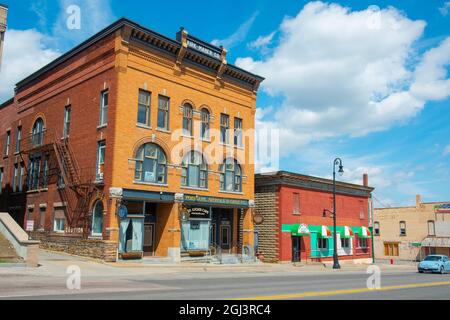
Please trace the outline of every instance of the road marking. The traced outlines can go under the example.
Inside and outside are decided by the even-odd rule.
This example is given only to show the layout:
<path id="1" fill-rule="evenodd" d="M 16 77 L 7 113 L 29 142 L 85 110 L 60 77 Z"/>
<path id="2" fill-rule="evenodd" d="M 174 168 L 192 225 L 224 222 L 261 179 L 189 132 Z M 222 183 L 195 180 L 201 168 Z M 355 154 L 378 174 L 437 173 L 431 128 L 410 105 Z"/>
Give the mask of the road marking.
<path id="1" fill-rule="evenodd" d="M 266 296 L 260 296 L 248 298 L 243 298 L 231 299 L 234 300 L 279 300 L 299 298 L 326 296 L 338 295 L 360 293 L 370 292 L 385 291 L 417 288 L 426 287 L 443 286 L 450 285 L 450 281 L 446 282 L 417 283 L 413 284 L 399 285 L 387 286 L 380 289 L 370 289 L 366 288 L 352 289 L 347 289 L 331 291 L 315 292 L 310 292 L 291 294 L 278 295 Z"/>

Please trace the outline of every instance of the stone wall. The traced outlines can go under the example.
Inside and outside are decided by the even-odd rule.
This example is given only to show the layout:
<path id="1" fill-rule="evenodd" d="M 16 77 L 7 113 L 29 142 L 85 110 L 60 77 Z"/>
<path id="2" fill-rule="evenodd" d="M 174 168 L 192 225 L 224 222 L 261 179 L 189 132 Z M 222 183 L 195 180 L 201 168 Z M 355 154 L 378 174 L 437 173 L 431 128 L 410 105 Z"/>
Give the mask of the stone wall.
<path id="1" fill-rule="evenodd" d="M 78 235 L 57 234 L 48 232 L 29 232 L 31 239 L 40 241 L 40 248 L 52 251 L 63 252 L 69 254 L 86 257 L 98 259 L 108 262 L 117 262 L 117 243 L 113 241 L 108 241 L 96 239 L 84 239 Z"/>
<path id="2" fill-rule="evenodd" d="M 278 197 L 277 188 L 274 186 L 269 186 L 267 187 L 256 187 L 255 199 L 256 209 L 264 218 L 264 222 L 260 225 L 255 225 L 255 230 L 259 231 L 259 251 L 264 257 L 264 262 L 279 262 L 279 232 L 280 228 L 279 224 L 278 205 Z"/>

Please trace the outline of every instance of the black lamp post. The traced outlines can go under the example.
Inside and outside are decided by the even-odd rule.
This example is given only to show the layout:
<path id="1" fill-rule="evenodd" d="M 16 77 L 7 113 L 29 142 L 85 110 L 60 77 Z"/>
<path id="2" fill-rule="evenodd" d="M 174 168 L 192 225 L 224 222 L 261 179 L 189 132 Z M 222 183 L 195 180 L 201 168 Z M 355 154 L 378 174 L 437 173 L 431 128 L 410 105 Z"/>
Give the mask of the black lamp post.
<path id="1" fill-rule="evenodd" d="M 329 212 L 328 213 L 332 214 L 333 220 L 333 237 L 334 243 L 333 264 L 333 269 L 340 269 L 340 266 L 338 258 L 337 245 L 337 232 L 336 209 L 336 167 L 339 166 L 339 171 L 337 172 L 341 175 L 344 173 L 342 161 L 340 158 L 336 158 L 333 163 L 333 212 L 330 211 L 326 209 L 324 211 L 324 217 L 326 217 L 326 213 Z"/>

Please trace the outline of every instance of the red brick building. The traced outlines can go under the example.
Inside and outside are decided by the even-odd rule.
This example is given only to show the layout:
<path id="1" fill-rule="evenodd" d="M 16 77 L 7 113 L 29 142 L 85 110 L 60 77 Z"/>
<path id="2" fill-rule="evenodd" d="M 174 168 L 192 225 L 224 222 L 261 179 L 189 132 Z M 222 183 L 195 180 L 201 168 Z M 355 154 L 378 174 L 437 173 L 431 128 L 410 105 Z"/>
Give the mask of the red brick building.
<path id="1" fill-rule="evenodd" d="M 333 181 L 315 177 L 281 171 L 268 174 L 256 174 L 255 179 L 255 194 L 256 209 L 263 217 L 263 223 L 254 227 L 257 233 L 258 250 L 264 257 L 265 262 L 331 261 L 333 254 L 333 220 L 328 213 L 324 218 L 324 209 L 333 211 Z M 357 185 L 340 182 L 336 182 L 338 253 L 341 260 L 365 260 L 369 261 L 372 256 L 372 237 L 369 226 L 371 210 L 371 193 L 374 189 L 367 185 L 368 180 L 366 175 L 365 185 Z"/>

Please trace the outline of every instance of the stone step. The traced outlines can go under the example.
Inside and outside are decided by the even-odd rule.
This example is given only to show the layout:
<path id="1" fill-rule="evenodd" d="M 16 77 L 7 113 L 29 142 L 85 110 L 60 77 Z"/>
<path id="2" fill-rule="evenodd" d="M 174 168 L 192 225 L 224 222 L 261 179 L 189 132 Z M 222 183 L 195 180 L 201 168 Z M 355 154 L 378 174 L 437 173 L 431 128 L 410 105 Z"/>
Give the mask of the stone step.
<path id="1" fill-rule="evenodd" d="M 0 235 L 0 258 L 3 259 L 11 260 L 11 259 L 15 260 L 20 259 L 14 248 L 8 240 L 1 234 Z"/>

